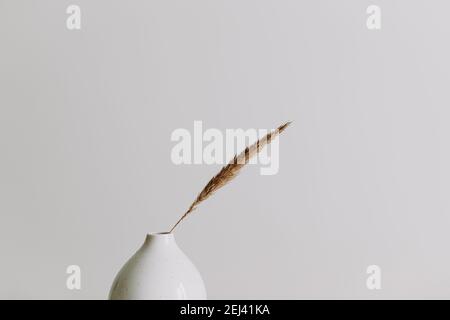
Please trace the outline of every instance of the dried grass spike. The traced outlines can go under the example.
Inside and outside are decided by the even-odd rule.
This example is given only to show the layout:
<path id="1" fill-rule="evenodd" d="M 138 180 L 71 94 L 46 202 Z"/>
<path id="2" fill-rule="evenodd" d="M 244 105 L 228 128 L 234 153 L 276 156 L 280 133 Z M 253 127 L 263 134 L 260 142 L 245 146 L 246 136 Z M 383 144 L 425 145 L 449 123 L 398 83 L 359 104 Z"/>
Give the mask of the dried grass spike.
<path id="1" fill-rule="evenodd" d="M 278 127 L 275 131 L 270 132 L 250 146 L 246 147 L 239 155 L 235 155 L 233 159 L 216 174 L 206 185 L 188 209 L 169 231 L 171 234 L 181 221 L 182 221 L 202 202 L 211 196 L 216 191 L 225 185 L 237 176 L 243 166 L 247 164 L 251 158 L 257 154 L 267 145 L 290 125 L 290 121 Z"/>

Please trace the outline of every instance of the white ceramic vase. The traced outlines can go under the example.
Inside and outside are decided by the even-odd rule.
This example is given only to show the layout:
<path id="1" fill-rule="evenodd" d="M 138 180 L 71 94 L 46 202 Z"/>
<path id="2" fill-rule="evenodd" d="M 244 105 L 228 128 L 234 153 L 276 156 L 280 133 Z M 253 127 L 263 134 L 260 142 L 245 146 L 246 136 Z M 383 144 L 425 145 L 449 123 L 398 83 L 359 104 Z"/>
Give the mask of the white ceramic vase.
<path id="1" fill-rule="evenodd" d="M 199 272 L 193 264 L 177 245 L 172 233 L 155 233 L 147 235 L 144 243 L 140 248 L 128 261 L 122 268 L 117 275 L 114 281 L 109 294 L 109 299 L 139 300 L 168 299 L 174 300 L 181 299 L 206 299 L 206 292 L 204 284 Z"/>

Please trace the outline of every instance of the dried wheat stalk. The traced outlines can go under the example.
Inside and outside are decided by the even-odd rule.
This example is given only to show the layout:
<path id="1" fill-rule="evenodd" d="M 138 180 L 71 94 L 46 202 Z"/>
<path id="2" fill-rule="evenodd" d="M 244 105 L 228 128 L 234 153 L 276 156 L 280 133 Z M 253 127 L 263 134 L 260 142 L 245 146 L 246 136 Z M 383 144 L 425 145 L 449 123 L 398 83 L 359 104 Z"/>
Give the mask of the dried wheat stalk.
<path id="1" fill-rule="evenodd" d="M 169 231 L 171 234 L 181 221 L 182 221 L 202 202 L 211 196 L 216 191 L 225 185 L 237 176 L 243 166 L 247 164 L 254 155 L 258 154 L 260 150 L 286 129 L 291 122 L 287 122 L 279 127 L 275 130 L 269 133 L 247 148 L 238 155 L 235 155 L 233 159 L 227 165 L 222 168 L 220 172 L 213 177 L 206 185 L 189 208 Z"/>

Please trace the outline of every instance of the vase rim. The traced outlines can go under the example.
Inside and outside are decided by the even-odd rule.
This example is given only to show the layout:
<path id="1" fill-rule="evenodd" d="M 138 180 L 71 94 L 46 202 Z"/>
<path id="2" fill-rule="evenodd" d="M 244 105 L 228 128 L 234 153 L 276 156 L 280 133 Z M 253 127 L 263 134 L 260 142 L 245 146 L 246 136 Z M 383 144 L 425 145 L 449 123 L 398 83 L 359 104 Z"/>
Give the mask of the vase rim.
<path id="1" fill-rule="evenodd" d="M 167 245 L 175 242 L 175 237 L 174 239 L 173 233 L 167 232 L 151 232 L 153 233 L 149 233 L 146 235 L 144 245 L 147 245 L 151 243 L 162 243 Z"/>
<path id="2" fill-rule="evenodd" d="M 173 233 L 169 232 L 149 232 L 151 233 L 147 233 L 147 237 L 158 238 L 168 238 L 173 237 Z"/>

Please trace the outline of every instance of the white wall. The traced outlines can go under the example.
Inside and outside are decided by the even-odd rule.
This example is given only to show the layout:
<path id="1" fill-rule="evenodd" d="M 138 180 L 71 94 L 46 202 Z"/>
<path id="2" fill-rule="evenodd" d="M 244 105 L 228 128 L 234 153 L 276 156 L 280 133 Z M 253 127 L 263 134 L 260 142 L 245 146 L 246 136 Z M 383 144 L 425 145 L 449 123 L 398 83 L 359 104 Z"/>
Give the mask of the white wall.
<path id="1" fill-rule="evenodd" d="M 257 167 L 248 167 L 237 180 L 206 202 L 177 230 L 177 242 L 200 269 L 212 298 L 450 298 L 450 260 L 448 251 L 450 215 L 449 82 L 450 78 L 449 1 L 334 1 L 242 0 L 62 1 L 0 0 L 0 298 L 104 299 L 119 267 L 139 247 L 147 232 L 168 230 L 219 166 L 172 164 L 170 133 L 178 127 L 192 130 L 193 120 L 201 120 L 207 128 L 271 128 L 287 120 L 295 120 L 280 141 L 280 172 L 275 176 L 261 176 Z M 66 287 L 66 266 L 77 263 L 82 269 L 82 290 L 70 292 Z M 373 264 L 382 267 L 382 290 L 371 291 L 366 288 L 366 266 Z M 366 8 L 375 3 L 382 9 L 382 29 L 374 32 L 366 28 Z M 82 30 L 66 30 L 67 5 L 78 4 L 82 11 Z"/>

